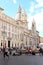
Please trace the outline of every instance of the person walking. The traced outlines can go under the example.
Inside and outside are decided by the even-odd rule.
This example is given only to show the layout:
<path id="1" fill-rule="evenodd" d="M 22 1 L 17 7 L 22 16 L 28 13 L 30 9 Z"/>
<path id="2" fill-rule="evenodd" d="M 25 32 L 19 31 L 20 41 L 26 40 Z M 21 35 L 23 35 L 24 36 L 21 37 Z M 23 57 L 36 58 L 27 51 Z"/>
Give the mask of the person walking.
<path id="1" fill-rule="evenodd" d="M 5 59 L 5 47 L 3 45 L 3 55 Z"/>
<path id="2" fill-rule="evenodd" d="M 3 55 L 5 59 L 5 56 L 9 57 L 8 50 L 4 45 L 3 48 Z"/>

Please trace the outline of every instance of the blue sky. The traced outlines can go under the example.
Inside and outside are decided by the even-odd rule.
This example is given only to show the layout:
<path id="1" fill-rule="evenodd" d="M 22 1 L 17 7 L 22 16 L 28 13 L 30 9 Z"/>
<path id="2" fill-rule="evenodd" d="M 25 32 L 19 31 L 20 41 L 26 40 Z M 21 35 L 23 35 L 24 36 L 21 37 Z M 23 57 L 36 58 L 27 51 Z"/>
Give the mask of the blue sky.
<path id="1" fill-rule="evenodd" d="M 27 20 L 29 21 L 28 27 L 29 25 L 29 29 L 31 29 L 31 26 L 33 18 L 34 18 L 34 19 L 36 23 L 36 27 L 37 25 L 36 29 L 39 31 L 39 35 L 43 37 L 43 0 L 0 0 L 0 8 L 1 6 L 4 10 L 4 13 L 11 17 L 14 17 L 16 15 L 19 4 L 21 5 L 21 9 L 22 7 L 26 12 L 27 16 Z"/>

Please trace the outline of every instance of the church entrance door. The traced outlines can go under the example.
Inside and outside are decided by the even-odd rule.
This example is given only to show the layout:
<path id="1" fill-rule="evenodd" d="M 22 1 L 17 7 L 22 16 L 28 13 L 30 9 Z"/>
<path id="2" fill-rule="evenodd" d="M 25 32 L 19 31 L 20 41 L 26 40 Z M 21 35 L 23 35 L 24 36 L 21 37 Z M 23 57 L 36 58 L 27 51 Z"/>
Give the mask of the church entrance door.
<path id="1" fill-rule="evenodd" d="M 8 46 L 10 49 L 10 39 L 8 42 Z"/>

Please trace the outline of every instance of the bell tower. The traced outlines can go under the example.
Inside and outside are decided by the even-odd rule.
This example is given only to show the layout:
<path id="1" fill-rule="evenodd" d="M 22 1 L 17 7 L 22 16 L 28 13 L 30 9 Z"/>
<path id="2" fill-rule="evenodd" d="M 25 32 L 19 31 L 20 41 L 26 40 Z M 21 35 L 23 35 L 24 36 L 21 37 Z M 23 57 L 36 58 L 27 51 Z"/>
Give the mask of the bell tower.
<path id="1" fill-rule="evenodd" d="M 16 20 L 18 21 L 21 20 L 21 10 L 22 10 L 20 5 L 19 4 L 18 10 L 16 14 L 15 19 Z"/>
<path id="2" fill-rule="evenodd" d="M 36 34 L 36 24 L 34 19 L 33 18 L 32 27 L 32 33 Z"/>
<path id="3" fill-rule="evenodd" d="M 21 20 L 21 8 L 19 4 L 17 15 L 18 13 L 18 20 Z"/>

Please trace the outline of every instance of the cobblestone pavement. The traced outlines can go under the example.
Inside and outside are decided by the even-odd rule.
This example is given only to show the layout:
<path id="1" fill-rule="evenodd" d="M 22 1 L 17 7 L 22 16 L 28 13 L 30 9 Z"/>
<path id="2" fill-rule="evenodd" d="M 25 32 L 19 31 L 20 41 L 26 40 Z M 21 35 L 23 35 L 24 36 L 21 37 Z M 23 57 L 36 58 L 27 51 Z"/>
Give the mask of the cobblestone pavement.
<path id="1" fill-rule="evenodd" d="M 28 56 L 30 55 L 26 55 L 16 56 L 9 56 L 9 59 L 7 56 L 4 60 L 4 58 L 2 54 L 0 54 L 0 65 L 43 65 L 43 56 L 36 55 L 36 56 L 32 55 Z"/>

